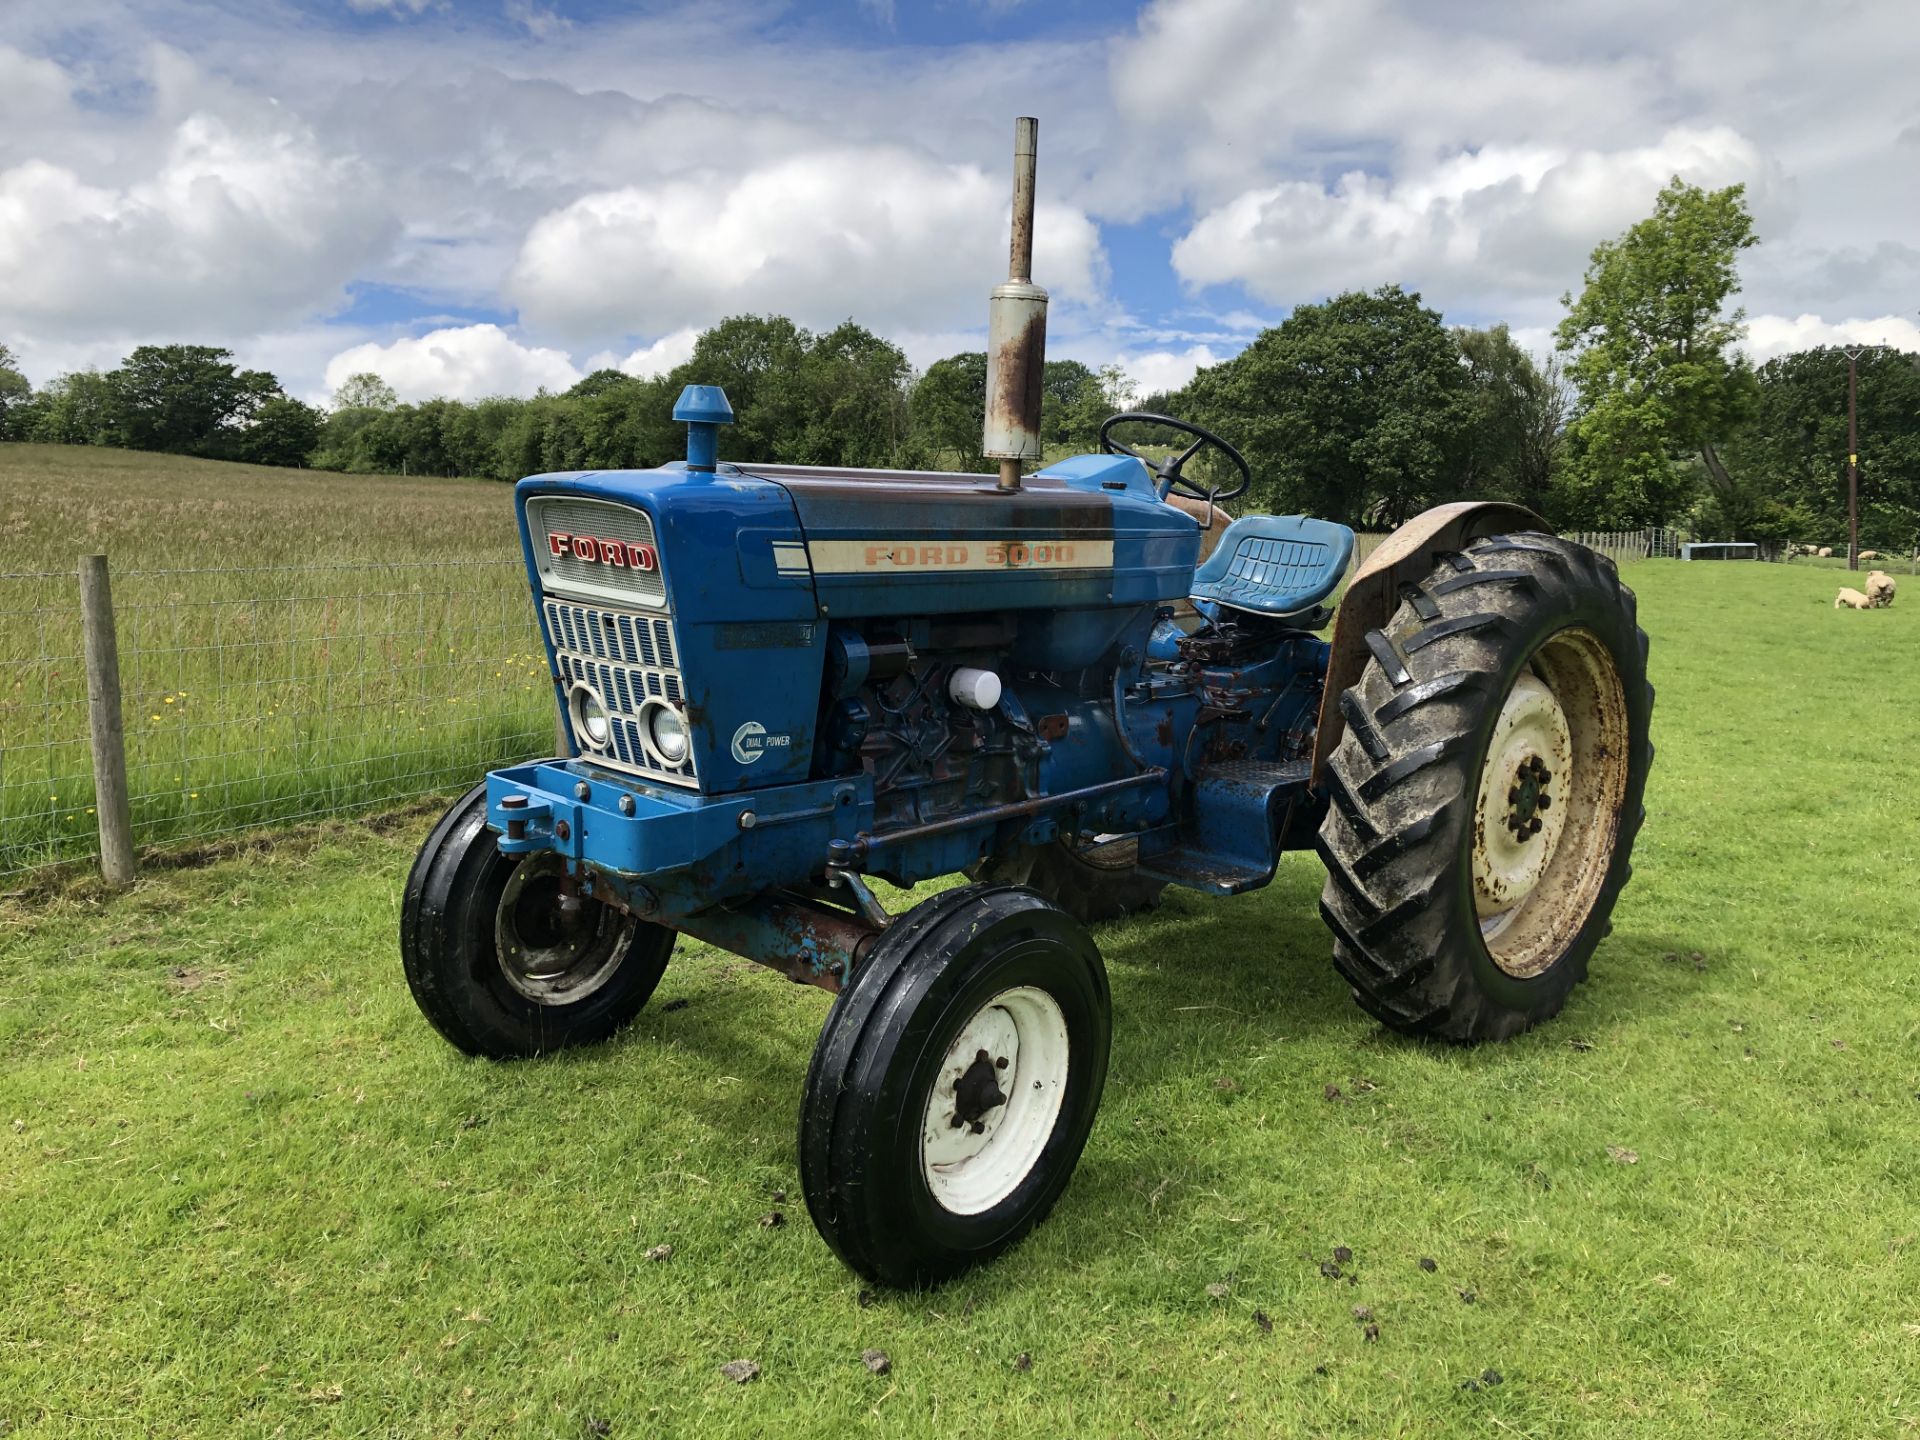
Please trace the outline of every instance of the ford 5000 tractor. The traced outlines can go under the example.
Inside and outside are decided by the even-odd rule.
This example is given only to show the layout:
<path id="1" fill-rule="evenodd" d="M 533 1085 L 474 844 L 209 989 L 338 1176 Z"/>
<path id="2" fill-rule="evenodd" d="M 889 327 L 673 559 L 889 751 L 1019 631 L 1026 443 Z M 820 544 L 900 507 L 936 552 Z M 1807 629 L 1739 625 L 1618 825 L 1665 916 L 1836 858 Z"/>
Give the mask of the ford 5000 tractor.
<path id="1" fill-rule="evenodd" d="M 1143 416 L 1113 416 L 1099 450 L 1025 473 L 1036 458 L 1046 294 L 1029 279 L 1034 124 L 1019 122 L 1011 281 L 992 292 L 985 452 L 1002 463 L 995 476 L 811 468 L 718 459 L 729 402 L 716 388 L 689 386 L 674 412 L 688 429 L 687 460 L 647 471 L 533 475 L 516 487 L 520 537 L 568 743 L 564 754 L 492 773 L 437 824 L 407 879 L 401 936 L 406 976 L 424 1014 L 458 1048 L 485 1057 L 531 1056 L 604 1039 L 636 1017 L 684 934 L 836 992 L 806 1076 L 798 1135 L 803 1195 L 821 1236 L 860 1275 L 899 1286 L 937 1282 L 999 1253 L 1038 1223 L 1061 1196 L 1091 1131 L 1108 1063 L 1111 996 L 1091 924 L 1150 902 L 1169 884 L 1226 897 L 1267 885 L 1284 850 L 1318 849 L 1334 967 L 1366 1011 L 1397 1031 L 1464 1042 L 1504 1039 L 1556 1013 L 1585 973 L 1625 882 L 1651 757 L 1645 636 L 1613 564 L 1508 503 L 1461 503 L 1426 512 L 1394 533 L 1346 580 L 1355 540 L 1347 527 L 1301 516 L 1240 515 L 1201 564 L 1203 517 L 1250 486 L 1249 467 L 1224 437 L 1159 416 L 1191 441 L 1174 454 L 1121 439 Z M 966 880 L 890 911 L 875 880 L 902 891 L 956 873 Z"/>

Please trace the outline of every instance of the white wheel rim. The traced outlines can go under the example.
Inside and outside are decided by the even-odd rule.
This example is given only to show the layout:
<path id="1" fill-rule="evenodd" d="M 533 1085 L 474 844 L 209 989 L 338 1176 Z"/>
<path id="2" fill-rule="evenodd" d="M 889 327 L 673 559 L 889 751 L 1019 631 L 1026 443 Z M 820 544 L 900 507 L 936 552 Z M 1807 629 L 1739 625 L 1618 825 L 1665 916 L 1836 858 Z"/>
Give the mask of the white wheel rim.
<path id="1" fill-rule="evenodd" d="M 1530 673 L 1520 675 L 1509 693 L 1495 726 L 1483 771 L 1478 806 L 1473 867 L 1476 910 L 1484 925 L 1506 922 L 1538 887 L 1558 844 L 1569 812 L 1566 804 L 1554 805 L 1555 793 L 1564 798 L 1571 777 L 1572 743 L 1566 715 L 1548 685 Z"/>
<path id="2" fill-rule="evenodd" d="M 1033 1171 L 1053 1133 L 1062 1108 L 1069 1074 L 1070 1043 L 1064 1013 L 1050 994 L 1033 986 L 1005 990 L 988 1001 L 969 1018 L 944 1055 L 922 1118 L 921 1173 L 936 1202 L 951 1213 L 969 1215 L 986 1212 L 1007 1199 Z"/>
<path id="3" fill-rule="evenodd" d="M 1571 627 L 1549 636 L 1514 683 L 1496 720 L 1481 773 L 1472 838 L 1472 889 L 1483 941 L 1497 966 L 1517 978 L 1533 978 L 1551 968 L 1587 921 L 1611 866 L 1632 749 L 1624 690 L 1610 651 L 1591 631 Z"/>

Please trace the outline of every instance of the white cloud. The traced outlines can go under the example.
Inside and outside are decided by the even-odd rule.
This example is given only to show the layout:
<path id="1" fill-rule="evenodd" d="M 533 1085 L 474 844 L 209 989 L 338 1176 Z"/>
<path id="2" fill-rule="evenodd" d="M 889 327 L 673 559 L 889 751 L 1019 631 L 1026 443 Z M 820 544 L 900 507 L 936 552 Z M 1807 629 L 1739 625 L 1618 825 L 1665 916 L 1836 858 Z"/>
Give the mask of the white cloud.
<path id="1" fill-rule="evenodd" d="M 703 325 L 738 311 L 780 311 L 806 324 L 829 325 L 850 316 L 880 328 L 944 328 L 982 312 L 985 290 L 1005 273 L 1008 183 L 973 166 L 943 164 L 902 148 L 875 145 L 797 154 L 732 175 L 707 173 L 591 193 L 540 219 L 528 234 L 506 286 L 528 324 L 566 336 L 584 338 Z M 1081 212 L 1043 203 L 1037 218 L 1035 277 L 1063 301 L 1093 301 L 1106 273 L 1096 226 Z"/>
<path id="2" fill-rule="evenodd" d="M 1861 345 L 1866 346 L 1886 345 L 1909 352 L 1920 352 L 1920 324 L 1908 316 L 1886 315 L 1875 318 L 1852 318 L 1831 323 L 1812 313 L 1792 317 L 1768 314 L 1750 317 L 1743 347 L 1757 364 L 1781 354 L 1817 346 Z"/>
<path id="3" fill-rule="evenodd" d="M 71 85 L 65 71 L 52 61 L 29 56 L 12 47 L 0 46 L 0 122 L 6 125 L 10 133 L 56 111 L 64 112 L 70 103 Z"/>
<path id="4" fill-rule="evenodd" d="M 1185 282 L 1197 286 L 1239 282 L 1269 301 L 1292 302 L 1348 287 L 1400 282 L 1412 288 L 1445 285 L 1447 294 L 1436 299 L 1502 297 L 1529 291 L 1536 299 L 1576 283 L 1592 245 L 1647 214 L 1659 189 L 1673 174 L 1710 187 L 1746 182 L 1754 208 L 1777 214 L 1786 185 L 1752 143 L 1731 128 L 1672 129 L 1651 145 L 1607 151 L 1493 146 L 1454 154 L 1429 167 L 1387 180 L 1356 170 L 1330 186 L 1296 180 L 1247 191 L 1201 216 L 1173 248 L 1172 263 Z"/>
<path id="5" fill-rule="evenodd" d="M 337 299 L 345 283 L 381 256 L 396 229 L 390 213 L 366 191 L 364 170 L 354 159 L 326 154 L 302 126 L 242 127 L 200 112 L 177 124 L 158 169 L 130 184 L 94 183 L 68 167 L 33 158 L 0 172 L 0 321 L 27 331 L 54 328 L 70 336 L 175 328 L 188 333 L 259 326 L 303 316 Z"/>
<path id="6" fill-rule="evenodd" d="M 571 28 L 572 22 L 555 9 L 535 3 L 535 0 L 506 0 L 503 13 L 508 20 L 522 27 L 536 40 L 545 40 Z"/>
<path id="7" fill-rule="evenodd" d="M 1055 293 L 1052 352 L 1085 360 L 1234 353 L 1252 321 L 1346 284 L 1411 283 L 1455 320 L 1549 328 L 1593 244 L 1638 217 L 1689 136 L 1703 177 L 1755 180 L 1763 244 L 1742 259 L 1747 309 L 1770 317 L 1899 315 L 1920 301 L 1920 187 L 1901 181 L 1920 164 L 1920 35 L 1911 0 L 1843 0 L 1818 16 L 1744 0 L 1611 0 L 1605 5 L 1519 7 L 1497 0 L 1155 0 L 1146 6 L 1090 7 L 1073 27 L 981 21 L 970 44 L 906 42 L 879 25 L 825 26 L 785 0 L 586 8 L 557 0 L 355 0 L 329 6 L 205 5 L 203 0 L 0 0 L 0 339 L 44 362 L 146 340 L 202 340 L 254 354 L 269 339 L 288 383 L 317 387 L 328 355 L 444 322 L 396 317 L 371 334 L 327 324 L 350 280 L 408 291 L 431 309 L 522 309 L 512 341 L 618 363 L 738 309 L 782 310 L 815 327 L 852 316 L 902 344 L 917 364 L 981 343 L 984 291 L 1002 275 L 1011 116 L 1041 111 L 1042 281 Z M 1269 312 L 1241 321 L 1165 304 L 1154 232 L 1183 237 L 1180 266 L 1211 308 Z M 1110 278 L 1090 216 L 1153 222 L 1127 237 L 1127 270 Z M 948 5 L 957 28 L 1005 4 Z"/>
<path id="8" fill-rule="evenodd" d="M 645 379 L 664 374 L 690 359 L 700 332 L 696 327 L 686 327 L 670 333 L 632 352 L 619 362 L 617 368 L 628 374 Z"/>
<path id="9" fill-rule="evenodd" d="M 331 392 L 353 374 L 370 371 L 381 376 L 403 400 L 416 401 L 439 397 L 469 400 L 495 395 L 526 395 L 540 389 L 563 390 L 583 377 L 565 352 L 522 344 L 497 325 L 480 324 L 439 330 L 385 344 L 363 343 L 338 353 L 325 366 L 325 384 Z"/>
<path id="10" fill-rule="evenodd" d="M 1619 133 L 1622 117 L 1654 113 L 1659 93 L 1657 68 L 1627 44 L 1590 47 L 1591 56 L 1551 58 L 1505 34 L 1477 30 L 1456 8 L 1367 0 L 1157 0 L 1140 15 L 1136 33 L 1115 44 L 1109 82 L 1119 123 L 1108 158 L 1107 187 L 1123 213 L 1151 208 L 1169 181 L 1208 209 L 1280 175 L 1292 179 L 1492 144 L 1570 144 L 1597 135 Z"/>
<path id="11" fill-rule="evenodd" d="M 1220 363 L 1227 357 L 1207 345 L 1194 345 L 1180 351 L 1159 350 L 1117 355 L 1114 360 L 1136 383 L 1141 397 L 1161 392 L 1178 390 L 1189 382 L 1197 370 Z"/>

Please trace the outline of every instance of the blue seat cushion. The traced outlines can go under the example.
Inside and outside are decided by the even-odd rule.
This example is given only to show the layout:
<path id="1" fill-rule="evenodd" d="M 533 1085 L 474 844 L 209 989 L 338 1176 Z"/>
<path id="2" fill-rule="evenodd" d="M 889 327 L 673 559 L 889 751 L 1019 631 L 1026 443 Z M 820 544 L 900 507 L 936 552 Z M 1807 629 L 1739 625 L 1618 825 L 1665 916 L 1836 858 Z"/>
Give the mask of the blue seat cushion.
<path id="1" fill-rule="evenodd" d="M 1195 574 L 1190 598 L 1215 602 L 1232 608 L 1275 616 L 1294 615 L 1322 603 L 1340 583 L 1353 553 L 1354 533 L 1345 526 L 1305 516 L 1247 516 L 1232 521 L 1216 548 Z"/>

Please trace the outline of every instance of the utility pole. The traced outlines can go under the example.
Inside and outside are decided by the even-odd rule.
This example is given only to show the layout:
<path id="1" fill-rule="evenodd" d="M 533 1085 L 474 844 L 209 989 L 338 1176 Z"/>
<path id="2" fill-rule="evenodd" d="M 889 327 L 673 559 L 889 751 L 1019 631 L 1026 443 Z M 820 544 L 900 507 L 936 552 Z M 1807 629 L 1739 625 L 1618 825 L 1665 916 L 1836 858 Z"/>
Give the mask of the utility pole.
<path id="1" fill-rule="evenodd" d="M 1857 475 L 1857 418 L 1856 401 L 1857 379 L 1857 360 L 1863 349 L 1856 347 L 1845 350 L 1848 361 L 1848 434 L 1849 438 L 1848 469 L 1849 542 L 1848 557 L 1849 570 L 1856 571 L 1859 567 L 1859 557 Z"/>

